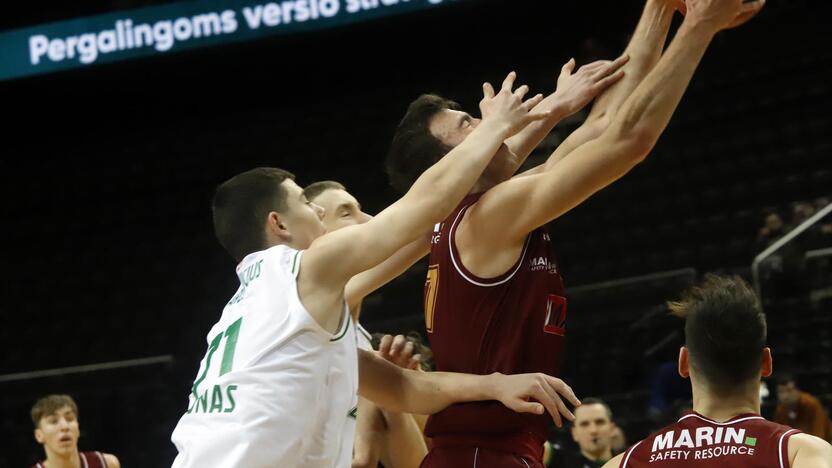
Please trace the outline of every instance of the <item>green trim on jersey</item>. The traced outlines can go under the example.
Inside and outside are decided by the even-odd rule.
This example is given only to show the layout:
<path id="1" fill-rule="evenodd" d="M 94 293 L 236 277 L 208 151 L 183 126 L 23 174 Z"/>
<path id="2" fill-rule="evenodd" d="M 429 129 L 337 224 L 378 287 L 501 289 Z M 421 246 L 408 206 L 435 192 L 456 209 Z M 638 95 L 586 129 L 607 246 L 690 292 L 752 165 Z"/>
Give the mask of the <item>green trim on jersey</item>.
<path id="1" fill-rule="evenodd" d="M 291 273 L 295 276 L 297 276 L 298 270 L 297 272 L 298 262 L 298 258 L 302 252 L 303 251 L 298 251 L 294 256 L 291 269 Z"/>
<path id="2" fill-rule="evenodd" d="M 358 331 L 370 342 L 372 342 L 372 337 L 370 333 L 359 324 L 357 327 Z"/>
<path id="3" fill-rule="evenodd" d="M 350 325 L 351 321 L 351 315 L 345 311 L 345 316 L 346 314 L 347 319 L 345 322 L 343 329 L 337 336 L 331 339 L 330 338 L 330 342 L 334 342 L 339 340 L 343 338 L 346 334 Z"/>

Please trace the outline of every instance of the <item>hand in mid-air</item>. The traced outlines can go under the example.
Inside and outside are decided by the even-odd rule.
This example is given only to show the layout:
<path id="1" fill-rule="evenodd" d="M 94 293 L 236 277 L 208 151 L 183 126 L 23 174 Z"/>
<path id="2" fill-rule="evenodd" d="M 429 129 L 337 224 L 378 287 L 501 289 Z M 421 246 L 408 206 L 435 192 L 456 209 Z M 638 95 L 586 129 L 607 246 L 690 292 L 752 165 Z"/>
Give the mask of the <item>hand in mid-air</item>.
<path id="1" fill-rule="evenodd" d="M 501 89 L 496 93 L 490 83 L 483 83 L 483 98 L 479 104 L 483 122 L 494 122 L 502 125 L 508 136 L 512 136 L 527 126 L 531 122 L 544 119 L 550 115 L 551 111 L 535 111 L 531 110 L 544 98 L 541 94 L 536 95 L 528 100 L 522 101 L 529 90 L 528 85 L 523 85 L 512 91 L 516 77 L 516 73 L 511 71 L 503 81 Z"/>
<path id="2" fill-rule="evenodd" d="M 557 81 L 557 89 L 555 94 L 566 107 L 568 114 L 572 114 L 580 110 L 605 90 L 624 76 L 624 71 L 620 69 L 629 61 L 629 56 L 625 54 L 612 61 L 608 60 L 599 60 L 582 66 L 575 72 L 576 62 L 574 58 L 569 60 L 562 68 Z"/>
<path id="3" fill-rule="evenodd" d="M 764 7 L 766 0 L 754 0 L 750 1 L 738 0 L 686 0 L 687 19 L 710 25 L 717 31 L 734 28 L 744 24 L 752 18 Z"/>

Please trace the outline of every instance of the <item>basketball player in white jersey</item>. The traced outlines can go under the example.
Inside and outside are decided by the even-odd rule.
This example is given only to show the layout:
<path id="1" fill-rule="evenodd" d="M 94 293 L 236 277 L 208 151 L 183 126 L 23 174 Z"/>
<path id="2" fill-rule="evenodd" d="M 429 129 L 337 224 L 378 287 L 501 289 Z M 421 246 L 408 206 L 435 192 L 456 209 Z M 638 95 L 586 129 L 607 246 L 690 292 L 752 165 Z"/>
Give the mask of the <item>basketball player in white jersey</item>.
<path id="1" fill-rule="evenodd" d="M 213 201 L 214 229 L 221 244 L 240 262 L 236 269 L 241 285 L 206 338 L 209 346 L 192 387 L 187 410 L 171 436 L 179 452 L 174 467 L 349 467 L 354 435 L 354 420 L 348 416 L 356 409 L 357 392 L 392 411 L 431 414 L 459 401 L 496 400 L 517 411 L 571 417 L 558 392 L 574 404 L 580 404 L 563 381 L 540 374 L 478 376 L 446 373 L 423 373 L 401 369 L 371 353 L 356 348 L 356 332 L 345 301 L 345 289 L 352 278 L 382 263 L 426 228 L 445 218 L 464 196 L 494 156 L 505 151 L 504 141 L 534 121 L 548 117 L 546 112 L 529 112 L 543 98 L 539 95 L 524 102 L 527 86 L 512 92 L 515 76 L 512 72 L 496 95 L 490 85 L 484 86 L 483 121 L 469 138 L 421 176 L 406 195 L 368 222 L 325 234 L 320 208 L 308 202 L 288 171 L 261 167 L 238 175 L 219 185 Z"/>
<path id="2" fill-rule="evenodd" d="M 386 468 L 417 467 L 427 453 L 427 446 L 422 432 L 427 417 L 385 411 L 372 402 L 364 398 L 359 398 L 356 420 L 356 436 L 351 468 L 375 468 L 380 461 Z M 369 221 L 373 217 L 363 211 L 361 203 L 339 182 L 328 180 L 312 183 L 304 188 L 305 198 L 324 209 L 322 221 L 328 232 Z M 369 293 L 371 288 L 388 278 L 378 278 L 379 268 L 366 274 L 374 279 L 354 277 L 345 293 L 352 317 L 357 325 L 359 348 L 372 351 L 372 336 L 359 323 L 361 300 Z M 413 344 L 408 342 L 400 335 L 394 338 L 398 341 L 393 345 L 393 337 L 388 335 L 386 349 L 395 351 L 394 357 L 405 358 L 390 360 L 404 368 L 419 369 L 419 355 L 413 355 Z M 385 273 L 391 277 L 397 276 L 424 254 L 423 238 L 402 248 L 394 257 L 399 258 L 385 264 L 400 264 L 401 268 L 387 269 Z"/>

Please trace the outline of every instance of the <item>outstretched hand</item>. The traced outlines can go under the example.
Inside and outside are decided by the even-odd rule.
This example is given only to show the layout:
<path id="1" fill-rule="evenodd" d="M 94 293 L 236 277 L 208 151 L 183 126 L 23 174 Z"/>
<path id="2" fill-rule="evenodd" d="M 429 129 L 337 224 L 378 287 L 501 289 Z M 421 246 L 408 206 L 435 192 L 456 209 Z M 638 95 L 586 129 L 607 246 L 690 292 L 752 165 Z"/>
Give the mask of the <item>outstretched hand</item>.
<path id="1" fill-rule="evenodd" d="M 548 111 L 535 111 L 531 110 L 544 98 L 540 93 L 527 100 L 523 100 L 530 88 L 524 84 L 513 91 L 516 73 L 511 71 L 504 80 L 501 89 L 496 93 L 491 84 L 487 82 L 483 84 L 483 98 L 480 102 L 480 106 L 483 122 L 491 121 L 503 124 L 506 132 L 506 138 L 513 136 L 532 122 L 547 118 L 552 113 Z"/>
<path id="2" fill-rule="evenodd" d="M 517 412 L 541 414 L 548 410 L 557 427 L 562 427 L 564 418 L 569 421 L 574 421 L 574 415 L 564 404 L 562 396 L 574 406 L 579 406 L 580 402 L 575 395 L 570 387 L 560 379 L 539 373 L 531 374 L 506 375 L 496 374 L 498 378 L 496 385 L 496 398 L 509 408 Z"/>
<path id="3" fill-rule="evenodd" d="M 629 56 L 625 54 L 612 61 L 606 60 L 599 60 L 583 66 L 575 71 L 576 62 L 574 58 L 568 61 L 562 68 L 557 81 L 557 89 L 555 94 L 565 106 L 568 114 L 572 114 L 578 111 L 588 104 L 597 96 L 624 76 L 624 72 L 621 68 L 629 61 Z"/>
<path id="4" fill-rule="evenodd" d="M 760 12 L 766 3 L 766 0 L 753 0 L 749 1 L 739 0 L 685 0 L 686 7 L 687 11 L 686 16 L 690 19 L 708 24 L 715 28 L 716 31 L 734 28 L 743 25 Z"/>

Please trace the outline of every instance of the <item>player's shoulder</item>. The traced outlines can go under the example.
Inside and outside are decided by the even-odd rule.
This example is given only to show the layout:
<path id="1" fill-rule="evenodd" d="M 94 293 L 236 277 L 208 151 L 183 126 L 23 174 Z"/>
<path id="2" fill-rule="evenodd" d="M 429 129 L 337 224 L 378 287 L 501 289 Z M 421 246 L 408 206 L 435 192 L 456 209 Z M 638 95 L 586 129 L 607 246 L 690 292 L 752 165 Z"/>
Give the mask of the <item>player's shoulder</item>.
<path id="1" fill-rule="evenodd" d="M 300 261 L 303 251 L 297 250 L 285 245 L 277 245 L 267 249 L 253 253 L 243 259 L 237 267 L 237 274 L 241 276 L 250 277 L 257 276 L 267 269 L 271 269 L 278 268 L 295 276 L 300 266 Z"/>
<path id="2" fill-rule="evenodd" d="M 792 435 L 788 442 L 788 447 L 789 457 L 792 461 L 798 453 L 814 456 L 819 459 L 832 461 L 832 446 L 826 441 L 814 435 L 803 433 L 797 433 Z"/>

